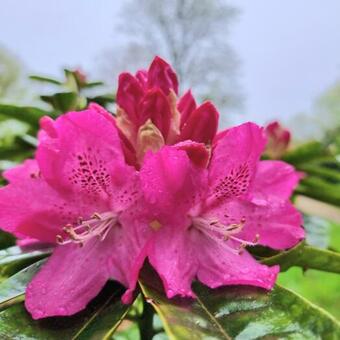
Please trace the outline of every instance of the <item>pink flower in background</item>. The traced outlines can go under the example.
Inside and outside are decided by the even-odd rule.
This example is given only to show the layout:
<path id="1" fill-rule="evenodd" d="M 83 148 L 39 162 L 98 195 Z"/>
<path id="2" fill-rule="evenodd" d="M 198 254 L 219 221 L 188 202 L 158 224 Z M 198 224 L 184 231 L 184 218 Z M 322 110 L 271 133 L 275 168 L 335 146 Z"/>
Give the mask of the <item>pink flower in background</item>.
<path id="1" fill-rule="evenodd" d="M 139 70 L 134 77 L 131 73 L 122 73 L 119 77 L 119 84 L 117 94 L 118 109 L 117 114 L 117 124 L 120 128 L 126 157 L 129 164 L 141 164 L 145 153 L 149 150 L 156 151 L 166 144 L 174 144 L 181 141 L 189 140 L 210 145 L 217 131 L 218 121 L 218 112 L 211 102 L 206 102 L 198 107 L 190 91 L 177 101 L 178 89 L 178 82 L 177 77 L 170 65 L 157 56 L 151 64 L 148 71 Z"/>
<path id="2" fill-rule="evenodd" d="M 266 134 L 268 139 L 268 143 L 266 149 L 266 153 L 269 157 L 273 159 L 277 159 L 281 158 L 288 148 L 291 139 L 291 135 L 289 130 L 284 128 L 279 122 L 275 121 L 267 125 L 265 129 Z"/>
<path id="3" fill-rule="evenodd" d="M 301 226 L 301 216 L 288 200 L 300 177 L 291 166 L 283 162 L 275 161 L 258 161 L 266 142 L 261 128 L 250 122 L 223 132 L 216 139 L 208 169 L 203 169 L 194 165 L 185 151 L 169 146 L 164 147 L 157 153 L 147 153 L 141 171 L 141 180 L 145 199 L 149 202 L 151 214 L 149 218 L 150 240 L 146 255 L 162 279 L 168 298 L 175 295 L 192 296 L 191 283 L 195 278 L 212 288 L 224 285 L 252 285 L 268 289 L 272 288 L 279 270 L 279 266 L 269 267 L 259 264 L 244 248 L 258 244 L 277 249 L 285 249 L 296 245 L 304 236 L 304 231 Z"/>
<path id="4" fill-rule="evenodd" d="M 135 283 L 138 270 L 138 255 L 141 251 L 139 241 L 130 227 L 132 215 L 128 213 L 129 209 L 135 210 L 139 197 L 138 177 L 135 169 L 126 165 L 114 119 L 102 108 L 92 104 L 89 109 L 81 112 L 71 112 L 61 116 L 55 121 L 48 117 L 42 119 L 36 160 L 27 160 L 21 165 L 3 174 L 10 184 L 0 189 L 0 224 L 3 229 L 14 234 L 20 238 L 32 238 L 42 242 L 58 244 L 50 258 L 28 286 L 26 293 L 26 307 L 35 319 L 56 315 L 71 315 L 83 309 L 92 298 L 96 296 L 109 278 L 114 278 L 126 286 Z M 133 269 L 137 264 L 137 271 Z"/>

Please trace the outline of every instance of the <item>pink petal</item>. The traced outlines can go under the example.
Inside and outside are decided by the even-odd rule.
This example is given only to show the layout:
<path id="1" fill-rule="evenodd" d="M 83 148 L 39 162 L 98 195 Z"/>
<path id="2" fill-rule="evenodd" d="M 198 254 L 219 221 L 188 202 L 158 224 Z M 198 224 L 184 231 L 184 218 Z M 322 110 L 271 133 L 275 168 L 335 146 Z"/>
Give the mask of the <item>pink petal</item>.
<path id="1" fill-rule="evenodd" d="M 197 276 L 200 281 L 210 287 L 214 288 L 225 285 L 247 285 L 261 287 L 267 289 L 271 289 L 275 283 L 279 268 L 278 266 L 270 267 L 257 263 L 255 259 L 250 254 L 245 251 L 240 255 L 232 253 L 212 240 L 201 234 L 196 233 L 196 244 L 195 244 L 199 265 Z M 233 244 L 229 242 L 229 246 L 233 247 Z"/>
<path id="2" fill-rule="evenodd" d="M 103 107 L 98 104 L 93 102 L 88 105 L 88 110 L 95 111 L 99 114 L 100 114 L 106 119 L 115 127 L 116 127 L 116 124 L 114 116 L 110 113 Z"/>
<path id="3" fill-rule="evenodd" d="M 40 171 L 37 163 L 36 160 L 28 159 L 21 164 L 5 171 L 4 170 L 3 176 L 8 182 L 12 183 L 31 178 L 38 177 L 40 173 Z"/>
<path id="4" fill-rule="evenodd" d="M 253 242 L 258 234 L 259 238 L 258 243 L 262 245 L 270 247 L 274 249 L 287 249 L 293 247 L 304 238 L 304 231 L 302 227 L 302 220 L 301 215 L 290 202 L 282 202 L 278 204 L 273 203 L 267 206 L 260 206 L 246 201 L 238 200 L 234 200 L 225 203 L 206 212 L 207 216 L 217 219 L 222 223 L 227 226 L 231 224 L 238 224 L 245 219 L 245 224 L 242 231 L 235 236 L 246 241 Z"/>
<path id="5" fill-rule="evenodd" d="M 137 164 L 136 151 L 132 144 L 129 140 L 124 134 L 121 130 L 118 130 L 119 136 L 121 140 L 121 144 L 122 148 L 125 158 L 126 163 L 131 166 L 137 167 Z"/>
<path id="6" fill-rule="evenodd" d="M 120 217 L 120 223 L 122 224 L 122 228 L 117 230 L 114 235 L 115 239 L 115 250 L 112 254 L 113 268 L 113 272 L 112 277 L 122 283 L 128 289 L 122 297 L 122 301 L 125 303 L 131 303 L 133 295 L 139 275 L 141 269 L 147 256 L 147 252 L 149 244 L 153 231 L 149 224 L 149 220 L 147 214 L 147 208 L 143 201 L 138 201 L 135 205 L 124 211 Z"/>
<path id="7" fill-rule="evenodd" d="M 197 270 L 197 261 L 198 253 L 192 246 L 191 234 L 189 232 L 181 230 L 177 225 L 172 226 L 168 225 L 157 231 L 149 249 L 149 260 L 151 264 L 155 269 L 162 280 L 167 297 L 171 298 L 177 295 L 185 297 L 193 297 L 195 296 L 191 288 L 192 281 L 194 280 Z"/>
<path id="8" fill-rule="evenodd" d="M 205 189 L 205 172 L 201 169 L 196 168 L 190 160 L 185 151 L 178 150 L 174 147 L 165 146 L 158 152 L 154 154 L 150 152 L 146 154 L 140 175 L 141 177 L 142 188 L 145 198 L 150 204 L 155 206 L 154 210 L 160 214 L 168 214 L 170 219 L 173 214 L 174 210 L 179 214 L 186 212 L 196 203 Z"/>
<path id="9" fill-rule="evenodd" d="M 186 122 L 182 127 L 181 132 L 180 139 L 185 140 L 189 139 L 194 141 L 203 143 L 207 144 L 211 144 L 215 136 L 217 131 L 219 115 L 214 105 L 210 102 L 205 102 L 191 113 Z"/>
<path id="10" fill-rule="evenodd" d="M 85 308 L 89 301 L 97 295 L 111 275 L 112 271 L 112 263 L 109 259 L 114 249 L 112 237 L 113 233 L 111 231 L 104 241 L 94 238 L 82 247 L 74 244 L 70 244 L 57 247 L 48 261 L 27 287 L 25 304 L 34 319 L 38 319 L 53 316 L 65 316 L 74 314 Z"/>
<path id="11" fill-rule="evenodd" d="M 158 89 L 152 89 L 147 92 L 141 101 L 139 110 L 139 125 L 143 125 L 149 118 L 154 123 L 161 132 L 165 140 L 167 138 L 169 131 L 171 119 L 171 111 L 169 103 L 166 97 L 162 91 Z"/>
<path id="12" fill-rule="evenodd" d="M 132 75 L 128 73 L 122 73 L 119 77 L 118 87 L 116 100 L 118 105 L 126 112 L 129 118 L 133 123 L 138 124 L 139 119 L 138 116 L 138 106 L 141 99 L 144 94 L 144 91 L 139 81 Z"/>
<path id="13" fill-rule="evenodd" d="M 253 123 L 246 123 L 237 127 L 229 129 L 220 135 L 214 147 L 209 169 L 209 177 L 212 189 L 211 196 L 215 199 L 221 199 L 231 197 L 237 197 L 244 196 L 247 192 L 255 174 L 257 164 L 261 154 L 265 146 L 266 140 L 263 133 L 263 129 Z"/>
<path id="14" fill-rule="evenodd" d="M 197 167 L 206 168 L 208 164 L 210 156 L 210 153 L 208 149 L 205 145 L 206 144 L 194 142 L 190 140 L 186 140 L 186 141 L 181 142 L 174 145 L 175 148 L 179 150 L 184 150 L 187 154 L 190 159 Z"/>
<path id="15" fill-rule="evenodd" d="M 52 188 L 40 177 L 32 177 L 20 179 L 16 176 L 16 181 L 0 189 L 0 228 L 21 237 L 29 237 L 38 239 L 41 241 L 54 243 L 57 234 L 60 234 L 62 227 L 69 223 L 75 222 L 81 216 L 86 217 L 86 215 L 93 213 L 92 206 L 88 204 L 80 198 L 76 199 L 73 197 L 63 196 Z M 96 208 L 101 209 L 100 201 Z"/>
<path id="16" fill-rule="evenodd" d="M 87 110 L 79 112 L 71 112 L 61 116 L 54 122 L 49 122 L 48 129 L 44 120 L 41 127 L 46 130 L 40 134 L 40 142 L 37 152 L 37 158 L 42 175 L 48 182 L 51 186 L 60 191 L 76 193 L 79 195 L 85 195 L 90 198 L 106 200 L 112 195 L 111 182 L 117 166 L 125 163 L 123 152 L 121 146 L 121 142 L 116 127 L 102 114 L 95 110 Z"/>
<path id="17" fill-rule="evenodd" d="M 149 68 L 148 73 L 148 88 L 159 88 L 163 91 L 165 95 L 169 94 L 170 90 L 173 90 L 178 95 L 178 82 L 176 74 L 169 64 L 161 58 L 156 56 L 152 62 Z"/>
<path id="18" fill-rule="evenodd" d="M 257 204 L 271 204 L 272 201 L 280 201 L 289 200 L 301 177 L 301 174 L 295 171 L 294 167 L 287 163 L 280 161 L 260 161 L 257 170 L 254 180 L 252 191 L 252 201 Z"/>
<path id="19" fill-rule="evenodd" d="M 194 98 L 191 92 L 191 90 L 188 90 L 179 100 L 177 106 L 177 108 L 181 115 L 180 125 L 181 129 L 183 126 L 187 121 L 192 112 L 196 109 L 196 103 Z"/>
<path id="20" fill-rule="evenodd" d="M 139 70 L 138 70 L 135 75 L 136 78 L 140 83 L 143 89 L 146 89 L 147 85 L 148 71 L 143 69 Z"/>

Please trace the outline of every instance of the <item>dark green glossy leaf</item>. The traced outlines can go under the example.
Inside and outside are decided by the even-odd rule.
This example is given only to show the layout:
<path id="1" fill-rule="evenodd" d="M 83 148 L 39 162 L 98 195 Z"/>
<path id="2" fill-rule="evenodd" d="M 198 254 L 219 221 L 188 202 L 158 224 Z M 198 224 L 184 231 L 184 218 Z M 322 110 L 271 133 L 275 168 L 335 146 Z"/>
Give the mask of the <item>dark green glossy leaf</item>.
<path id="1" fill-rule="evenodd" d="M 167 299 L 158 287 L 148 285 L 141 283 L 142 290 L 161 318 L 166 332 L 171 339 L 236 339 L 241 340 L 258 339 L 337 339 L 340 335 L 340 326 L 334 318 L 294 293 L 279 286 L 275 287 L 270 293 L 258 288 L 252 287 L 231 286 L 213 290 L 196 283 L 194 289 L 197 295 L 197 300 Z"/>
<path id="2" fill-rule="evenodd" d="M 15 245 L 15 239 L 12 235 L 1 230 L 0 231 L 0 249 L 2 249 L 10 247 Z"/>
<path id="3" fill-rule="evenodd" d="M 61 92 L 50 96 L 46 96 L 46 95 L 40 97 L 42 100 L 50 104 L 55 109 L 60 111 L 61 112 L 65 112 L 76 109 L 77 108 L 78 98 L 78 94 L 74 92 Z"/>
<path id="4" fill-rule="evenodd" d="M 34 127 L 38 127 L 39 120 L 42 116 L 50 114 L 49 113 L 49 112 L 33 107 L 24 107 L 9 105 L 4 105 L 0 104 L 0 115 L 6 116 L 7 117 L 16 119 L 27 123 Z"/>
<path id="5" fill-rule="evenodd" d="M 33 277 L 39 270 L 41 266 L 47 259 L 43 259 L 31 265 L 20 271 L 6 280 L 0 283 L 0 310 L 5 309 L 12 305 L 24 300 L 24 295 L 26 287 Z"/>
<path id="6" fill-rule="evenodd" d="M 102 106 L 106 106 L 107 104 L 114 103 L 115 101 L 115 96 L 110 94 L 106 94 L 108 95 L 102 95 L 94 97 L 90 97 L 88 98 L 88 102 L 95 102 L 100 105 Z"/>
<path id="7" fill-rule="evenodd" d="M 0 280 L 8 277 L 14 274 L 20 270 L 37 261 L 49 255 L 51 250 L 47 248 L 46 249 L 27 251 L 23 251 L 20 247 L 14 246 L 9 248 L 1 250 L 0 253 Z"/>
<path id="8" fill-rule="evenodd" d="M 293 266 L 297 266 L 301 267 L 305 269 L 315 269 L 330 272 L 336 273 L 340 273 L 340 253 L 335 252 L 323 249 L 316 248 L 308 245 L 302 242 L 295 247 L 289 250 L 281 252 L 276 255 L 262 259 L 261 262 L 268 265 L 272 265 L 279 264 L 282 272 Z"/>
<path id="9" fill-rule="evenodd" d="M 113 333 L 129 310 L 129 305 L 123 305 L 120 301 L 120 296 L 123 291 L 121 287 L 110 281 L 103 290 L 89 305 L 85 310 L 71 317 L 57 317 L 38 320 L 33 320 L 25 309 L 23 303 L 16 304 L 0 313 L 0 339 L 16 339 L 18 335 L 20 331 L 20 339 L 47 339 L 51 340 L 58 339 L 87 339 L 110 339 Z"/>
<path id="10" fill-rule="evenodd" d="M 31 80 L 35 80 L 36 81 L 48 83 L 56 85 L 61 85 L 63 84 L 59 81 L 51 78 L 40 76 L 33 75 L 29 77 Z"/>
<path id="11" fill-rule="evenodd" d="M 308 176 L 303 179 L 296 191 L 297 194 L 301 194 L 318 200 L 338 206 L 340 206 L 340 184 L 336 184 L 330 183 L 321 178 L 314 176 Z"/>

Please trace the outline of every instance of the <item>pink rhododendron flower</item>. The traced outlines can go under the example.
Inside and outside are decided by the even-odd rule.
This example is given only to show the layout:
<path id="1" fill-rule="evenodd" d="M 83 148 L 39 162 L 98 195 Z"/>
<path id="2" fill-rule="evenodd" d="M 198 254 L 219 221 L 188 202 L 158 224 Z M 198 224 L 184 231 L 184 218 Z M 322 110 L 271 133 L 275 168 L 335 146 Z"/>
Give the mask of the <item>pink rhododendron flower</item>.
<path id="1" fill-rule="evenodd" d="M 36 157 L 4 173 L 9 184 L 0 189 L 0 227 L 21 239 L 22 246 L 43 242 L 55 246 L 53 254 L 27 287 L 25 305 L 35 319 L 58 315 L 71 315 L 83 309 L 111 277 L 128 288 L 122 298 L 125 303 L 131 302 L 140 270 L 146 258 L 161 276 L 168 298 L 177 295 L 195 297 L 190 285 L 195 278 L 211 287 L 226 285 L 252 285 L 268 289 L 272 288 L 279 270 L 278 266 L 268 267 L 257 262 L 245 248 L 259 244 L 276 249 L 285 249 L 293 246 L 304 237 L 300 215 L 288 200 L 301 176 L 289 165 L 280 161 L 259 161 L 266 143 L 263 129 L 250 122 L 217 134 L 218 113 L 210 101 L 198 106 L 189 90 L 178 100 L 178 80 L 172 68 L 161 58 L 156 57 L 147 71 L 141 70 L 134 76 L 125 72 L 120 76 L 117 96 L 118 110 L 115 118 L 98 105 L 93 104 L 85 111 L 67 113 L 54 120 L 48 117 L 42 118 Z"/>
<path id="2" fill-rule="evenodd" d="M 92 298 L 96 296 L 109 278 L 114 278 L 127 287 L 136 281 L 133 275 L 138 273 L 138 256 L 141 252 L 139 238 L 130 227 L 130 220 L 133 216 L 128 209 L 135 210 L 139 197 L 138 176 L 135 169 L 126 165 L 120 141 L 113 117 L 102 108 L 92 104 L 89 109 L 81 112 L 71 112 L 61 116 L 54 121 L 48 117 L 42 118 L 36 160 L 27 160 L 21 165 L 3 174 L 10 184 L 0 189 L 0 224 L 1 228 L 21 238 L 32 238 L 57 245 L 53 254 L 28 286 L 26 293 L 26 307 L 35 319 L 56 315 L 71 315 L 83 309 Z M 133 269 L 137 264 L 137 271 Z"/>
<path id="3" fill-rule="evenodd" d="M 182 141 L 189 140 L 210 145 L 217 131 L 218 121 L 218 112 L 211 102 L 206 102 L 197 107 L 196 103 L 190 91 L 177 100 L 178 90 L 178 82 L 177 77 L 170 65 L 157 56 L 151 64 L 148 71 L 139 70 L 134 77 L 131 73 L 122 73 L 119 77 L 119 84 L 117 94 L 118 109 L 117 114 L 117 124 L 121 131 L 126 158 L 129 164 L 140 165 L 147 150 L 158 151 L 164 144 L 172 144 Z"/>
<path id="4" fill-rule="evenodd" d="M 291 135 L 289 130 L 284 128 L 279 122 L 275 121 L 267 125 L 265 129 L 266 134 L 268 138 L 268 143 L 266 149 L 266 153 L 269 157 L 273 159 L 277 159 L 281 158 L 288 148 L 291 139 Z"/>
<path id="5" fill-rule="evenodd" d="M 260 156 L 265 146 L 266 140 L 262 129 L 255 124 L 247 123 L 223 132 L 216 139 L 208 168 L 197 167 L 190 159 L 187 153 L 175 146 L 165 146 L 158 153 L 147 152 L 141 171 L 141 179 L 145 198 L 149 203 L 151 214 L 149 218 L 149 244 L 145 254 L 162 279 L 168 298 L 175 295 L 192 296 L 191 283 L 195 278 L 212 288 L 224 285 L 251 285 L 268 289 L 272 288 L 279 270 L 278 266 L 268 267 L 258 263 L 247 251 L 244 247 L 258 244 L 277 249 L 285 249 L 296 245 L 304 236 L 304 231 L 301 226 L 301 216 L 289 201 L 292 192 L 299 180 L 299 176 L 291 166 L 281 161 L 260 161 Z"/>

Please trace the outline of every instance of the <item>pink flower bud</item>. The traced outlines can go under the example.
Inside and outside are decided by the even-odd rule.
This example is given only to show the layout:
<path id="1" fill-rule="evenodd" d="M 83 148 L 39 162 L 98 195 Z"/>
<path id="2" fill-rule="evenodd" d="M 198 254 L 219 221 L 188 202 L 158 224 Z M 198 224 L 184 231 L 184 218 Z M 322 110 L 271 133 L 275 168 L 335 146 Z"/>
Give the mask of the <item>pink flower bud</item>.
<path id="1" fill-rule="evenodd" d="M 117 93 L 117 105 L 125 111 L 129 118 L 132 123 L 138 124 L 139 119 L 138 118 L 138 106 L 141 99 L 144 93 L 144 91 L 139 81 L 132 75 L 128 73 L 122 73 L 119 77 L 119 81 Z"/>
<path id="2" fill-rule="evenodd" d="M 181 129 L 188 119 L 191 113 L 195 110 L 197 106 L 194 98 L 191 92 L 191 90 L 188 90 L 179 100 L 178 105 L 177 103 L 177 108 L 181 115 L 180 125 Z"/>
<path id="3" fill-rule="evenodd" d="M 286 151 L 289 145 L 291 137 L 290 131 L 281 126 L 278 121 L 274 121 L 266 126 L 265 130 L 268 140 L 266 149 L 266 153 L 270 158 L 277 159 L 281 158 Z"/>
<path id="4" fill-rule="evenodd" d="M 151 119 L 152 123 L 159 129 L 163 136 L 165 141 L 168 135 L 171 121 L 171 111 L 169 103 L 167 98 L 161 90 L 157 89 L 153 89 L 148 91 L 141 101 L 139 109 L 139 125 L 143 124 L 149 119 Z"/>
<path id="5" fill-rule="evenodd" d="M 171 89 L 173 89 L 177 96 L 178 93 L 178 80 L 176 74 L 169 64 L 159 57 L 155 57 L 149 68 L 148 73 L 148 86 L 150 89 L 154 87 L 159 88 L 163 91 L 165 95 L 168 95 Z"/>
<path id="6" fill-rule="evenodd" d="M 210 144 L 214 138 L 216 134 L 218 126 L 218 121 L 219 115 L 214 105 L 210 102 L 205 102 L 200 106 L 193 111 L 187 120 L 182 129 L 180 137 L 181 140 L 190 140 L 195 141 L 201 143 Z"/>

